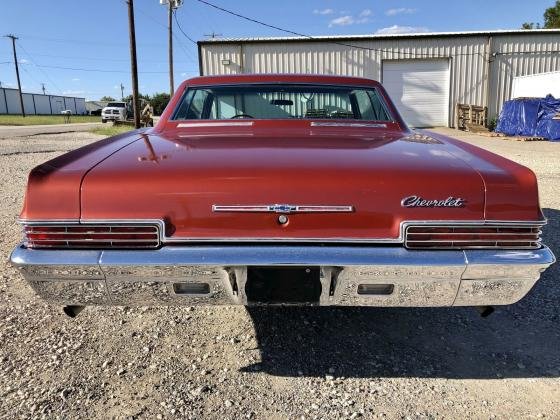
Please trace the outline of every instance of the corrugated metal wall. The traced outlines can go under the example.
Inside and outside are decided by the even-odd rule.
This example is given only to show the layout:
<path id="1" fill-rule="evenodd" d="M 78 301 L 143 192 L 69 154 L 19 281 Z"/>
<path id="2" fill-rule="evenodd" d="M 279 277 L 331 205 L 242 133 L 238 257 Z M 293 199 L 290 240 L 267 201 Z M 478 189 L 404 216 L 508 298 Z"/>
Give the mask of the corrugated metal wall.
<path id="1" fill-rule="evenodd" d="M 87 114 L 85 104 L 85 98 L 81 98 L 58 96 L 47 95 L 27 93 L 22 94 L 25 112 L 30 115 L 38 114 L 60 114 L 61 111 L 69 109 L 75 115 L 83 115 Z M 21 114 L 21 107 L 17 89 L 5 88 L 0 88 L 0 114 Z"/>
<path id="2" fill-rule="evenodd" d="M 504 101 L 511 99 L 512 92 L 513 78 L 517 76 L 529 75 L 560 70 L 560 36 L 556 34 L 530 34 L 522 36 L 501 36 L 492 38 L 491 77 L 490 82 L 491 90 L 489 110 L 494 113 L 499 112 Z"/>
<path id="3" fill-rule="evenodd" d="M 461 103 L 488 106 L 491 117 L 498 113 L 504 100 L 509 99 L 513 77 L 523 74 L 530 74 L 559 69 L 560 55 L 543 51 L 560 51 L 560 40 L 558 34 L 492 35 L 460 36 L 369 39 L 346 41 L 336 41 L 359 47 L 354 48 L 327 41 L 239 42 L 210 42 L 201 44 L 200 55 L 202 73 L 206 75 L 248 73 L 300 73 L 345 75 L 372 78 L 382 82 L 383 62 L 387 60 L 450 58 L 450 87 L 449 126 L 455 126 L 455 103 Z M 222 64 L 224 59 L 229 60 L 229 64 Z"/>

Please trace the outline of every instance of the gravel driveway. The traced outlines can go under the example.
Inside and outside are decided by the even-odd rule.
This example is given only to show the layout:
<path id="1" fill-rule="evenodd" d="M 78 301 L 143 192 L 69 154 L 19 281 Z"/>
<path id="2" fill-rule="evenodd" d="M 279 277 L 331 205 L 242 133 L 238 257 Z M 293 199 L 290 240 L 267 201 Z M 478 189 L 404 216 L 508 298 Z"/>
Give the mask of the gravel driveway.
<path id="1" fill-rule="evenodd" d="M 498 309 L 494 315 L 483 320 L 473 309 L 275 308 L 211 307 L 181 308 L 88 308 L 74 321 L 62 314 L 61 308 L 48 306 L 38 299 L 6 260 L 21 236 L 15 220 L 20 211 L 27 173 L 32 167 L 61 153 L 101 138 L 87 132 L 0 139 L 0 214 L 2 267 L 0 285 L 0 418 L 233 418 L 414 418 L 560 418 L 560 263 L 548 270 L 529 296 L 516 305 Z M 441 129 L 528 166 L 538 174 L 542 204 L 549 222 L 545 229 L 545 242 L 560 256 L 560 143 L 511 141 L 483 137 Z"/>

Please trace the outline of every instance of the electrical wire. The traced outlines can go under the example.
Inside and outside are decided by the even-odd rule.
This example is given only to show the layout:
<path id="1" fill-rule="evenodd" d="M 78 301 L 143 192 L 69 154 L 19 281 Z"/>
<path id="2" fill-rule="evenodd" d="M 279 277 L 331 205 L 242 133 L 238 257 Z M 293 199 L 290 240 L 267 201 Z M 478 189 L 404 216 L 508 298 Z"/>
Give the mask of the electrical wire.
<path id="1" fill-rule="evenodd" d="M 127 58 L 120 59 L 116 58 L 96 57 L 74 56 L 56 55 L 39 53 L 33 52 L 34 56 L 40 56 L 45 57 L 66 59 L 81 60 L 103 61 L 120 62 L 129 62 L 131 61 Z M 144 59 L 140 62 L 147 63 L 166 63 L 166 60 L 144 60 Z M 191 61 L 184 61 L 185 63 Z M 176 61 L 179 62 L 181 61 Z"/>
<path id="2" fill-rule="evenodd" d="M 64 92 L 58 86 L 50 77 L 35 61 L 31 56 L 31 55 L 22 44 L 19 40 L 17 42 L 18 46 L 22 49 L 29 59 L 34 66 L 38 68 L 51 83 L 61 95 Z"/>
<path id="3" fill-rule="evenodd" d="M 329 43 L 361 50 L 372 51 L 378 53 L 384 53 L 394 55 L 413 56 L 411 57 L 447 58 L 450 56 L 471 56 L 478 55 L 485 58 L 485 54 L 479 52 L 465 53 L 456 53 L 447 55 L 429 54 L 410 52 L 399 51 L 377 48 L 366 47 L 359 45 L 349 44 L 345 42 L 340 42 L 330 38 Z M 302 33 L 283 28 L 255 19 L 249 17 L 209 2 L 205 0 L 194 0 L 196 1 L 220 11 L 268 28 L 300 37 L 318 41 L 323 41 L 323 39 Z M 531 54 L 556 53 L 559 51 L 546 51 L 530 52 L 526 52 Z M 523 54 L 524 52 L 514 52 L 510 53 L 493 53 L 494 55 L 517 54 Z"/>
<path id="4" fill-rule="evenodd" d="M 481 52 L 470 53 L 458 53 L 447 55 L 429 54 L 410 52 L 404 52 L 385 49 L 380 49 L 367 47 L 341 42 L 329 38 L 329 42 L 334 44 L 361 50 L 371 51 L 378 53 L 385 53 L 395 55 L 399 55 L 416 57 L 439 58 L 449 58 L 449 56 L 468 56 L 479 55 L 483 57 L 485 56 Z M 194 0 L 200 3 L 226 13 L 256 24 L 263 26 L 296 36 L 306 38 L 312 40 L 322 41 L 322 39 L 298 32 L 287 29 L 258 20 L 219 6 L 205 0 Z"/>
<path id="5" fill-rule="evenodd" d="M 82 40 L 77 40 L 61 38 L 40 37 L 33 35 L 29 35 L 21 34 L 21 37 L 28 39 L 34 39 L 46 42 L 62 43 L 81 44 L 99 45 L 112 46 L 128 46 L 129 44 L 125 42 L 105 42 Z M 138 46 L 147 47 L 156 47 L 160 48 L 164 46 L 162 44 L 142 43 Z"/>
<path id="6" fill-rule="evenodd" d="M 188 35 L 185 32 L 182 28 L 178 20 L 176 10 L 173 13 L 176 24 L 181 33 L 190 41 L 194 44 L 198 46 L 197 42 Z"/>
<path id="7" fill-rule="evenodd" d="M 41 82 L 34 77 L 24 66 L 21 66 L 22 70 L 33 80 L 38 84 L 41 85 Z"/>
<path id="8" fill-rule="evenodd" d="M 177 42 L 179 46 L 187 57 L 193 62 L 198 63 L 198 59 L 191 53 L 186 49 L 181 41 L 174 32 L 172 32 L 172 36 Z M 167 29 L 169 27 L 168 26 L 160 22 L 149 14 L 136 6 L 135 9 L 158 25 Z M 177 22 L 176 17 L 175 20 Z"/>
<path id="9" fill-rule="evenodd" d="M 130 73 L 130 70 L 116 70 L 102 69 L 90 68 L 68 67 L 63 66 L 43 65 L 37 65 L 37 67 L 44 68 L 62 69 L 66 70 L 79 71 L 91 72 L 112 73 Z M 137 73 L 152 74 L 164 74 L 168 72 L 164 71 L 140 71 Z"/>

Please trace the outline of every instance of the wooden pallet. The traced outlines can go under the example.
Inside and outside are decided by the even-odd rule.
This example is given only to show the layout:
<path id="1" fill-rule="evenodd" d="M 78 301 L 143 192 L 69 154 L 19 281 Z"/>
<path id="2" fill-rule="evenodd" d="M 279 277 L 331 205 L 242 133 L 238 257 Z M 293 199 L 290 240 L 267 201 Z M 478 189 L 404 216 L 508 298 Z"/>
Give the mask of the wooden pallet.
<path id="1" fill-rule="evenodd" d="M 490 133 L 490 131 L 485 126 L 470 122 L 464 122 L 464 127 L 466 131 L 472 132 L 478 134 L 483 134 Z"/>
<path id="2" fill-rule="evenodd" d="M 524 142 L 535 141 L 548 141 L 548 139 L 541 137 L 536 137 L 516 136 L 507 136 L 503 135 L 505 136 L 499 136 L 505 140 L 524 141 Z"/>
<path id="3" fill-rule="evenodd" d="M 488 112 L 487 107 L 484 107 L 475 105 L 456 103 L 456 125 L 458 129 L 468 129 L 468 125 L 473 126 L 477 126 L 483 128 L 487 126 L 487 114 Z"/>

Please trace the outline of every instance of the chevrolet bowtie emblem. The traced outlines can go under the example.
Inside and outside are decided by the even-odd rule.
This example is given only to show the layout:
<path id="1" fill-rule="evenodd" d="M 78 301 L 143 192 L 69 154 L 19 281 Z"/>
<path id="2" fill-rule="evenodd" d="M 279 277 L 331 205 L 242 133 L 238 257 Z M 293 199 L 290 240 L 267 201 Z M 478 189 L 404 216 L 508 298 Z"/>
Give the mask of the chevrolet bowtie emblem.
<path id="1" fill-rule="evenodd" d="M 272 204 L 270 205 L 213 205 L 212 208 L 213 212 L 260 212 L 281 213 L 285 214 L 294 213 L 314 213 L 337 212 L 353 212 L 354 210 L 353 206 L 338 206 L 316 205 L 302 205 L 280 204 Z"/>

